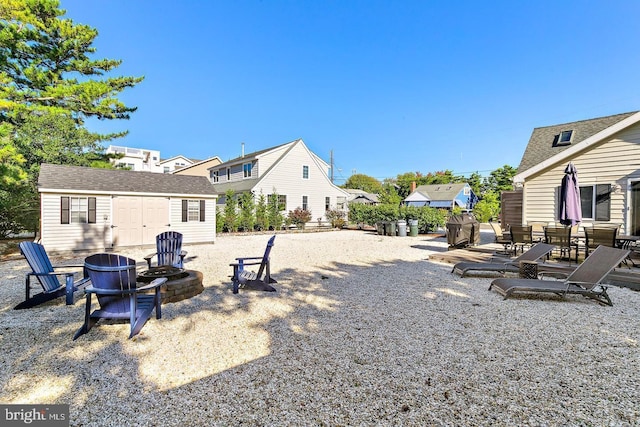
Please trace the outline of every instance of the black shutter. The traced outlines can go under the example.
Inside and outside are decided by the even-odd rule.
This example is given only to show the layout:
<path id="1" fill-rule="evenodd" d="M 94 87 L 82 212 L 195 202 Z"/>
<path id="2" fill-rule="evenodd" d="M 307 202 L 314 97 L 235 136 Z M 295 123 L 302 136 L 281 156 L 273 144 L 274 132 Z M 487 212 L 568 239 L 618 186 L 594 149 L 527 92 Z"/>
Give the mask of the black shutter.
<path id="1" fill-rule="evenodd" d="M 69 212 L 70 208 L 69 203 L 70 202 L 69 197 L 61 197 L 61 224 L 69 224 L 70 222 L 70 217 Z"/>
<path id="2" fill-rule="evenodd" d="M 596 187 L 596 196 L 595 221 L 610 221 L 610 202 L 611 184 L 597 184 Z"/>
<path id="3" fill-rule="evenodd" d="M 182 200 L 182 222 L 187 222 L 188 220 L 188 200 Z"/>
<path id="4" fill-rule="evenodd" d="M 96 223 L 96 197 L 89 197 L 88 200 L 88 223 Z"/>
<path id="5" fill-rule="evenodd" d="M 203 222 L 205 221 L 205 200 L 200 200 L 200 221 Z"/>

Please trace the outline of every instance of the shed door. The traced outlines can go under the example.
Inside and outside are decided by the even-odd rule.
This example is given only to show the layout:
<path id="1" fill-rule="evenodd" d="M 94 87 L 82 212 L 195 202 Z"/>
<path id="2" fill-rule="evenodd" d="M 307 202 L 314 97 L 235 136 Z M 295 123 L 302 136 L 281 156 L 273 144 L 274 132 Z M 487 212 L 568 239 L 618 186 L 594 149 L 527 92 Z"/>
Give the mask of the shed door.
<path id="1" fill-rule="evenodd" d="M 142 217 L 143 212 L 142 205 L 142 197 L 115 197 L 113 200 L 113 246 L 126 246 L 141 245 L 143 240 L 142 224 L 143 226 Z"/>
<path id="2" fill-rule="evenodd" d="M 155 244 L 155 239 L 158 234 L 169 230 L 169 202 L 168 198 L 159 198 L 145 197 L 143 200 L 143 244 Z"/>
<path id="3" fill-rule="evenodd" d="M 169 201 L 167 198 L 126 196 L 113 198 L 113 246 L 131 246 L 155 244 L 155 236 L 160 233 L 169 229 Z"/>

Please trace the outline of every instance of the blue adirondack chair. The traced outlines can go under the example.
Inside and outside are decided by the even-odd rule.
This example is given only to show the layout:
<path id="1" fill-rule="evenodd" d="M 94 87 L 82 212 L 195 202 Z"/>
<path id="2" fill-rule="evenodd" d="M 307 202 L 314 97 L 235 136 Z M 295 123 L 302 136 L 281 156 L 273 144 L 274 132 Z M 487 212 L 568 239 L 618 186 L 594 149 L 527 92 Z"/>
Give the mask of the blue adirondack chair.
<path id="1" fill-rule="evenodd" d="M 238 293 L 239 287 L 242 285 L 244 289 L 249 289 L 273 292 L 277 290 L 269 284 L 278 282 L 270 276 L 270 260 L 269 258 L 271 249 L 274 245 L 275 235 L 269 239 L 263 257 L 246 257 L 236 258 L 236 262 L 230 264 L 233 268 L 233 272 L 232 281 L 234 294 Z M 245 267 L 250 265 L 258 265 L 260 266 L 257 272 L 245 270 Z"/>
<path id="2" fill-rule="evenodd" d="M 181 233 L 174 231 L 167 231 L 156 236 L 156 246 L 157 252 L 146 256 L 143 258 L 147 261 L 148 269 L 152 267 L 152 260 L 154 256 L 157 256 L 157 266 L 171 266 L 179 268 L 183 268 L 184 257 L 187 255 L 187 251 L 182 250 L 182 242 L 183 236 Z"/>
<path id="3" fill-rule="evenodd" d="M 158 278 L 138 288 L 136 281 L 136 264 L 135 260 L 116 254 L 101 253 L 90 256 L 85 259 L 85 267 L 91 280 L 91 286 L 86 287 L 86 300 L 85 319 L 84 323 L 74 336 L 74 340 L 89 331 L 99 319 L 130 319 L 130 338 L 138 334 L 155 309 L 157 319 L 161 319 L 161 285 L 166 282 L 168 278 Z M 91 312 L 91 294 L 96 294 L 100 308 Z M 154 290 L 153 294 L 143 293 L 149 290 Z"/>
<path id="4" fill-rule="evenodd" d="M 83 266 L 79 265 L 53 266 L 43 246 L 37 243 L 25 241 L 19 244 L 20 251 L 27 261 L 32 271 L 26 274 L 25 281 L 25 301 L 17 305 L 14 309 L 21 309 L 30 308 L 50 300 L 66 295 L 66 304 L 71 305 L 74 301 L 74 292 L 79 289 L 87 285 L 89 280 L 85 273 L 82 278 L 75 280 L 76 275 Z M 31 296 L 31 277 L 36 277 L 43 290 L 43 292 Z M 64 269 L 68 271 L 55 271 L 55 269 Z M 64 281 L 59 280 L 64 275 Z M 71 271 L 68 269 L 75 269 L 78 271 Z"/>

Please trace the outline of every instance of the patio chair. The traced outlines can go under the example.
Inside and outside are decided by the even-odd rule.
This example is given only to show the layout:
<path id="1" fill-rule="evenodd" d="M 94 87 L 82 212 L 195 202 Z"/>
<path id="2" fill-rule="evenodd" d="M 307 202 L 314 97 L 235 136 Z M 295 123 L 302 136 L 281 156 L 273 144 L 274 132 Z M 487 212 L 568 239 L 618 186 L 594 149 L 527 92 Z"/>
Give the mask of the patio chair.
<path id="1" fill-rule="evenodd" d="M 527 246 L 532 246 L 534 242 L 533 240 L 532 225 L 511 225 L 510 228 L 511 239 L 513 250 L 514 255 L 518 255 L 517 254 L 519 246 L 521 252 L 524 252 L 524 248 Z"/>
<path id="2" fill-rule="evenodd" d="M 19 244 L 20 253 L 24 256 L 32 271 L 26 274 L 25 279 L 25 300 L 16 306 L 15 309 L 23 309 L 32 307 L 59 297 L 65 295 L 67 305 L 72 305 L 74 301 L 74 292 L 80 289 L 88 284 L 89 279 L 83 273 L 83 277 L 75 281 L 75 276 L 80 271 L 71 271 L 68 269 L 83 269 L 82 265 L 53 266 L 43 246 L 34 242 L 26 241 Z M 43 290 L 43 292 L 31 296 L 31 277 L 36 277 Z M 68 271 L 54 271 L 63 268 Z M 64 275 L 64 283 L 59 279 Z"/>
<path id="3" fill-rule="evenodd" d="M 592 227 L 584 227 L 585 239 L 585 257 L 588 257 L 591 250 L 601 246 L 616 247 L 616 238 L 618 230 L 617 226 L 594 226 Z"/>
<path id="4" fill-rule="evenodd" d="M 140 287 L 137 286 L 136 261 L 121 255 L 103 253 L 90 256 L 85 259 L 85 267 L 93 284 L 85 289 L 86 297 L 85 318 L 84 323 L 74 336 L 74 340 L 86 333 L 96 324 L 99 319 L 128 319 L 130 323 L 130 338 L 138 334 L 155 309 L 157 319 L 161 319 L 161 285 L 166 282 L 167 278 L 158 278 Z M 91 298 L 92 294 L 96 294 L 100 308 L 91 312 L 92 304 Z M 155 291 L 147 295 L 146 291 Z"/>
<path id="5" fill-rule="evenodd" d="M 509 254 L 511 253 L 510 249 L 512 242 L 509 236 L 505 236 L 502 229 L 500 224 L 490 221 L 489 223 L 492 228 L 494 232 L 495 237 L 494 241 L 495 243 L 502 244 L 504 248 L 503 251 L 497 253 L 505 254 Z"/>
<path id="6" fill-rule="evenodd" d="M 461 277 L 465 277 L 469 271 L 490 272 L 495 272 L 503 275 L 507 272 L 511 272 L 515 273 L 519 272 L 520 261 L 536 261 L 546 255 L 554 249 L 554 246 L 544 243 L 538 243 L 522 254 L 514 259 L 508 259 L 501 262 L 460 262 L 454 265 L 452 272 L 460 273 Z"/>
<path id="7" fill-rule="evenodd" d="M 154 256 L 157 256 L 157 266 L 172 266 L 178 268 L 183 268 L 184 257 L 187 255 L 187 251 L 182 250 L 182 242 L 183 236 L 181 233 L 174 231 L 167 231 L 156 236 L 156 247 L 157 251 L 144 257 L 148 265 L 149 270 L 152 266 L 152 260 Z"/>
<path id="8" fill-rule="evenodd" d="M 271 249 L 274 245 L 275 235 L 269 239 L 263 256 L 259 257 L 246 257 L 236 258 L 236 262 L 229 265 L 233 267 L 233 274 L 232 278 L 233 288 L 233 293 L 237 295 L 240 285 L 247 289 L 259 290 L 273 292 L 277 290 L 269 284 L 278 282 L 270 276 L 270 253 Z M 251 265 L 259 265 L 258 273 L 244 269 L 245 267 Z"/>
<path id="9" fill-rule="evenodd" d="M 575 248 L 575 262 L 578 263 L 578 248 L 577 244 L 573 242 L 571 234 L 573 228 L 562 226 L 548 226 L 544 228 L 545 243 L 555 245 L 560 252 L 560 258 L 567 258 L 571 263 L 571 254 L 572 248 Z M 550 254 L 546 255 L 548 259 Z"/>
<path id="10" fill-rule="evenodd" d="M 611 306 L 612 303 L 607 293 L 607 287 L 602 284 L 603 279 L 628 256 L 629 251 L 605 246 L 598 246 L 584 262 L 580 265 L 564 280 L 549 280 L 504 278 L 494 279 L 488 290 L 494 289 L 506 299 L 515 293 L 527 292 L 540 293 L 552 293 L 562 296 L 569 294 L 579 294 L 593 299 L 603 304 Z"/>

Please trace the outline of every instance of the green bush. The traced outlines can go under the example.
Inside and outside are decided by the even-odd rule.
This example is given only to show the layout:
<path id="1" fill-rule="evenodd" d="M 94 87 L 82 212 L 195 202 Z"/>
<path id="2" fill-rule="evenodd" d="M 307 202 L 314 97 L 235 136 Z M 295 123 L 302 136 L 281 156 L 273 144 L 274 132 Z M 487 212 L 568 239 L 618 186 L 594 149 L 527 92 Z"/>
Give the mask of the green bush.
<path id="1" fill-rule="evenodd" d="M 326 218 L 331 224 L 332 228 L 341 228 L 345 225 L 346 221 L 346 212 L 341 210 L 327 210 L 325 213 Z"/>
<path id="2" fill-rule="evenodd" d="M 311 220 L 312 216 L 311 211 L 298 207 L 292 211 L 289 211 L 288 215 L 288 219 L 290 223 L 295 224 L 299 229 L 304 229 L 305 224 Z"/>
<path id="3" fill-rule="evenodd" d="M 419 232 L 424 233 L 437 229 L 435 228 L 445 226 L 447 211 L 443 209 L 437 209 L 429 207 L 403 206 L 399 207 L 391 204 L 374 205 L 352 204 L 349 207 L 349 219 L 351 223 L 368 225 L 373 226 L 378 222 L 383 221 L 395 221 L 400 219 L 407 220 L 418 220 Z"/>

